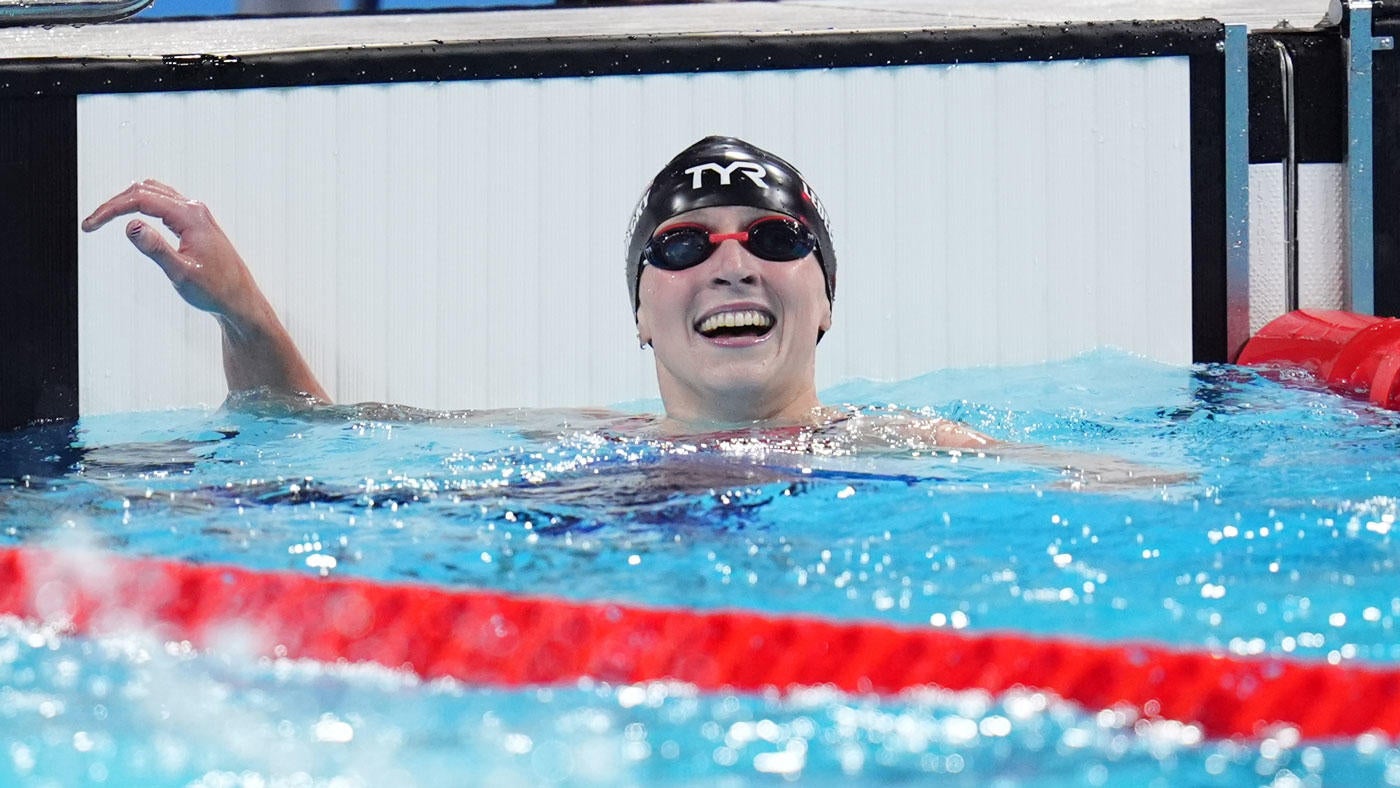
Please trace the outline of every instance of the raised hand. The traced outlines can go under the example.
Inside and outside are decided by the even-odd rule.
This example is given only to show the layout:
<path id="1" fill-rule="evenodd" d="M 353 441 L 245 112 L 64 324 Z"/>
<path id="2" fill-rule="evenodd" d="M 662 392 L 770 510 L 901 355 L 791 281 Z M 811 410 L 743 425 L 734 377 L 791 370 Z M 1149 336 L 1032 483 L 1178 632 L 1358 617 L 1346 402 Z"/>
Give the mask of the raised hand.
<path id="1" fill-rule="evenodd" d="M 264 299 L 246 265 L 204 204 L 187 198 L 168 186 L 153 179 L 132 185 L 104 203 L 82 222 L 83 231 L 93 232 L 118 216 L 138 213 L 159 219 L 179 240 L 179 248 L 173 248 L 160 232 L 138 217 L 126 224 L 126 235 L 135 247 L 159 265 L 182 297 L 196 308 L 237 319 L 250 318 Z"/>
<path id="2" fill-rule="evenodd" d="M 130 186 L 101 205 L 80 224 L 84 231 L 93 232 L 120 215 L 139 214 L 158 219 L 179 239 L 179 247 L 172 247 L 157 229 L 137 217 L 126 224 L 126 235 L 133 245 L 162 269 L 180 295 L 195 308 L 215 314 L 223 331 L 223 358 L 227 382 L 231 392 L 265 388 L 275 393 L 306 395 L 322 400 L 329 400 L 242 259 L 206 206 L 157 181 L 147 180 Z"/>

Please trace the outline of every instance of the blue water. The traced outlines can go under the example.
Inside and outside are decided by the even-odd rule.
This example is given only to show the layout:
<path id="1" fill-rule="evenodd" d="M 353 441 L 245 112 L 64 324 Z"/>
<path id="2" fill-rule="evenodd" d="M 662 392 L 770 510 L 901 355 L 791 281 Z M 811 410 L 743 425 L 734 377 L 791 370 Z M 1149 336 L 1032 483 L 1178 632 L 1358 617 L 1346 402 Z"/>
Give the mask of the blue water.
<path id="1" fill-rule="evenodd" d="M 984 457 L 903 449 L 853 451 L 836 440 L 815 455 L 745 438 L 673 443 L 618 436 L 596 422 L 579 431 L 554 412 L 471 416 L 348 406 L 301 414 L 267 402 L 245 409 L 108 416 L 0 436 L 0 519 L 4 543 L 95 544 L 122 554 L 700 609 L 740 608 L 963 630 L 1066 634 L 1107 643 L 1131 640 L 1345 663 L 1400 663 L 1394 524 L 1400 485 L 1400 417 L 1325 392 L 1304 380 L 1282 381 L 1230 366 L 1175 368 L 1108 351 L 1046 366 L 940 372 L 900 383 L 852 382 L 824 393 L 826 403 L 852 402 L 877 421 L 897 406 L 952 418 L 1023 448 Z M 0 755 L 0 784 L 530 784 L 769 783 L 798 775 L 808 782 L 941 780 L 957 784 L 1400 784 L 1400 751 L 1379 738 L 1309 743 L 1285 731 L 1256 742 L 1204 742 L 1194 728 L 1076 707 L 1033 693 L 1002 697 L 929 691 L 886 700 L 817 689 L 784 697 L 703 693 L 679 685 L 553 687 L 517 692 L 419 680 L 381 669 L 242 660 L 146 640 L 65 637 L 11 621 L 0 632 L 0 728 L 11 747 Z M 1111 469 L 1106 480 L 1058 468 L 1063 457 Z M 1167 474 L 1168 484 L 1144 483 L 1143 468 Z"/>

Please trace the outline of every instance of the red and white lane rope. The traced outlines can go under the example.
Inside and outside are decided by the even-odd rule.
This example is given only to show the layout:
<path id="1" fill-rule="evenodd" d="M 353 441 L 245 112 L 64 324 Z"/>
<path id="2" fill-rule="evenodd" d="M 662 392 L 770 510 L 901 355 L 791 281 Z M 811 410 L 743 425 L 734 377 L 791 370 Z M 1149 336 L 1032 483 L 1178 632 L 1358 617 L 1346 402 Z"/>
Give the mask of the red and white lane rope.
<path id="1" fill-rule="evenodd" d="M 464 682 L 502 686 L 553 685 L 588 677 L 608 682 L 684 681 L 703 689 L 753 690 L 828 685 L 847 691 L 889 694 L 922 685 L 999 692 L 1017 687 L 1045 690 L 1094 710 L 1128 704 L 1148 718 L 1166 718 L 1199 725 L 1208 737 L 1255 736 L 1286 723 L 1308 738 L 1349 737 L 1372 731 L 1400 737 L 1400 667 L 1358 667 L 1270 657 L 1241 657 L 1139 644 L 1104 645 L 1010 634 L 968 634 L 918 628 L 733 611 L 698 612 L 427 587 L 122 557 L 105 553 L 68 553 L 27 549 L 0 549 L 0 612 L 36 621 L 62 621 L 76 633 L 101 634 L 148 626 L 162 637 L 214 649 L 231 642 L 260 655 L 329 661 L 371 662 L 412 671 L 425 678 L 450 677 Z"/>

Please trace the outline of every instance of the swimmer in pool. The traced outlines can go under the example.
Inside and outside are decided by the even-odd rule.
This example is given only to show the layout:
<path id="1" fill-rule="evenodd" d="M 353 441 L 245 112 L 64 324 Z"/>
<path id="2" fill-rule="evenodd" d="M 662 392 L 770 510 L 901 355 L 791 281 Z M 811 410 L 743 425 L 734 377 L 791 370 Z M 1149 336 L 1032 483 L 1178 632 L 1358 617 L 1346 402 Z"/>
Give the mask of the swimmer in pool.
<path id="1" fill-rule="evenodd" d="M 641 345 L 652 347 L 666 417 L 652 426 L 664 434 L 693 434 L 741 428 L 821 427 L 846 420 L 850 412 L 821 406 L 815 389 L 816 343 L 831 326 L 837 260 L 824 213 L 811 188 L 791 163 L 734 137 L 708 137 L 682 151 L 657 174 L 638 203 L 627 238 L 627 282 Z M 331 401 L 210 210 L 158 181 L 138 182 L 98 207 L 81 225 L 89 233 L 125 214 L 141 214 L 161 220 L 179 241 L 177 248 L 147 222 L 135 217 L 125 227 L 129 240 L 163 270 L 182 297 L 194 307 L 212 313 L 221 325 L 224 365 L 229 391 L 267 390 Z M 988 439 L 952 422 L 911 418 L 904 427 L 940 446 L 986 446 Z"/>
<path id="2" fill-rule="evenodd" d="M 791 163 L 744 141 L 728 137 L 706 137 L 680 153 L 655 176 L 640 198 L 626 240 L 626 279 L 641 345 L 653 347 L 658 381 L 666 413 L 662 432 L 700 433 L 738 426 L 807 427 L 825 431 L 839 425 L 848 438 L 861 421 L 852 422 L 849 411 L 823 407 L 815 386 L 815 347 L 831 326 L 837 267 L 827 217 L 813 189 Z M 911 417 L 897 419 L 902 438 L 946 448 L 982 448 L 991 440 L 953 421 Z M 883 429 L 895 428 L 895 420 L 884 420 Z"/>
<path id="3" fill-rule="evenodd" d="M 789 446 L 812 447 L 831 441 L 847 449 L 982 450 L 996 446 L 998 454 L 1021 453 L 959 423 L 905 412 L 869 414 L 821 405 L 815 387 L 815 353 L 820 338 L 831 328 L 837 268 L 827 217 L 812 188 L 792 164 L 747 142 L 731 137 L 706 137 L 681 152 L 654 177 L 637 204 L 626 238 L 626 280 L 641 345 L 653 349 L 665 416 L 632 423 L 638 433 L 664 436 L 747 435 L 760 440 L 781 435 Z M 228 387 L 234 393 L 259 389 L 331 402 L 241 258 L 205 206 L 156 181 L 136 183 L 101 205 L 81 223 L 83 231 L 93 232 L 120 215 L 141 214 L 161 220 L 179 239 L 177 248 L 139 217 L 127 222 L 126 233 L 131 242 L 162 269 L 186 302 L 215 316 L 222 329 L 223 358 Z M 1085 459 L 1038 450 L 1032 462 L 1072 467 L 1095 478 L 1137 474 L 1109 458 Z M 579 410 L 571 422 L 617 425 L 616 415 Z"/>

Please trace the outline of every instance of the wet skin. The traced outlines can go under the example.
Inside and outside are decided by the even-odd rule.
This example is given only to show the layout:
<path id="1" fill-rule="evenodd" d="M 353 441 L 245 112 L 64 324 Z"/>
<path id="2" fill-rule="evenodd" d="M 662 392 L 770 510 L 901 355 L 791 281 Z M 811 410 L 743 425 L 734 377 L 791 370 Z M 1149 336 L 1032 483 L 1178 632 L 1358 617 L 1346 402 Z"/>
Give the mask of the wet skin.
<path id="1" fill-rule="evenodd" d="M 670 423 L 696 431 L 732 425 L 764 425 L 805 424 L 824 418 L 815 387 L 815 356 L 818 333 L 831 328 L 831 305 L 826 295 L 824 274 L 814 253 L 793 262 L 768 261 L 751 254 L 737 239 L 723 240 L 706 260 L 691 268 L 674 272 L 649 266 L 642 268 L 637 322 L 639 338 L 654 347 L 659 385 Z M 658 234 L 681 224 L 701 225 L 714 233 L 740 233 L 757 219 L 776 215 L 772 211 L 744 206 L 719 206 L 679 214 L 658 228 Z M 759 313 L 772 326 L 702 333 L 699 326 L 709 317 L 725 314 Z"/>
<path id="2" fill-rule="evenodd" d="M 213 314 L 221 327 L 225 374 L 231 392 L 265 388 L 274 392 L 303 395 L 326 403 L 331 399 L 318 381 L 235 248 L 204 203 L 187 198 L 169 186 L 154 180 L 146 180 L 132 185 L 100 205 L 80 224 L 84 232 L 93 232 L 122 215 L 139 214 L 159 219 L 176 237 L 179 245 L 173 246 L 155 229 L 139 217 L 129 220 L 124 234 L 139 251 L 159 266 L 182 298 L 195 308 Z"/>
<path id="3" fill-rule="evenodd" d="M 766 431 L 797 427 L 820 432 L 838 426 L 851 445 L 985 449 L 995 443 L 961 424 L 909 414 L 871 421 L 841 409 L 821 407 L 815 388 L 815 355 L 818 333 L 831 328 L 831 304 L 826 295 L 824 275 L 815 255 L 784 262 L 759 259 L 734 239 L 726 239 L 702 263 L 682 271 L 642 268 L 637 326 L 640 339 L 654 347 L 665 418 L 636 418 L 626 431 L 657 437 L 712 433 L 735 429 Z M 224 366 L 233 406 L 244 393 L 293 398 L 323 408 L 330 400 L 233 245 L 205 206 L 160 182 L 149 180 L 135 184 L 101 204 L 81 225 L 89 233 L 122 216 L 136 214 L 159 219 L 178 239 L 174 247 L 142 218 L 132 218 L 125 227 L 129 241 L 162 269 L 181 296 L 194 307 L 213 314 L 222 328 Z M 662 224 L 660 232 L 682 223 L 702 225 L 719 234 L 740 232 L 772 211 L 740 206 L 720 206 L 683 213 Z M 745 316 L 756 325 L 700 329 L 707 319 L 723 314 Z"/>

